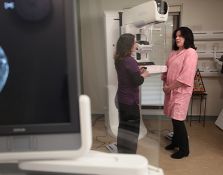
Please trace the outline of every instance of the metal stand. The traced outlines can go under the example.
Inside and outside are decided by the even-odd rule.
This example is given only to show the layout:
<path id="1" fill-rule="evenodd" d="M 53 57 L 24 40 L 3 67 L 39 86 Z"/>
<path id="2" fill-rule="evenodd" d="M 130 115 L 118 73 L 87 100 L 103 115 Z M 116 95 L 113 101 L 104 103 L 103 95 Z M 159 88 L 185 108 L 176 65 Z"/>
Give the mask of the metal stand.
<path id="1" fill-rule="evenodd" d="M 199 121 L 200 124 L 202 118 L 203 123 L 204 128 L 205 127 L 206 113 L 206 107 L 207 95 L 209 95 L 205 92 L 200 92 L 202 93 L 193 93 L 191 99 L 191 115 L 189 117 L 190 123 L 190 127 L 192 122 L 193 121 Z M 193 119 L 194 115 L 193 117 L 193 102 L 195 98 L 198 98 L 200 100 L 199 103 L 200 104 L 199 113 L 198 120 L 197 119 Z M 202 113 L 202 104 L 204 100 L 203 116 Z"/>

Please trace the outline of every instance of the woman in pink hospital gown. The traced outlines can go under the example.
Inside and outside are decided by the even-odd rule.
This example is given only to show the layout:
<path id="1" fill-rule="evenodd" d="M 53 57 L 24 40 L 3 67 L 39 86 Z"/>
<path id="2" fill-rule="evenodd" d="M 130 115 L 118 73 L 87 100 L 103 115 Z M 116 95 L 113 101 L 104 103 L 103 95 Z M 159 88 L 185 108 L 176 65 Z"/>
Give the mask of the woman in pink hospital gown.
<path id="1" fill-rule="evenodd" d="M 179 159 L 185 157 L 189 155 L 189 144 L 187 132 L 184 122 L 186 118 L 189 104 L 192 94 L 194 82 L 194 78 L 197 64 L 198 56 L 195 50 L 194 40 L 192 31 L 187 27 L 181 27 L 174 31 L 173 36 L 173 49 L 168 58 L 166 64 L 168 69 L 167 73 L 163 74 L 162 77 L 164 87 L 163 88 L 165 94 L 164 107 L 164 114 L 171 118 L 173 127 L 174 135 L 171 144 L 165 147 L 166 150 L 175 150 L 175 148 L 180 148 L 176 152 L 171 155 L 172 158 Z"/>

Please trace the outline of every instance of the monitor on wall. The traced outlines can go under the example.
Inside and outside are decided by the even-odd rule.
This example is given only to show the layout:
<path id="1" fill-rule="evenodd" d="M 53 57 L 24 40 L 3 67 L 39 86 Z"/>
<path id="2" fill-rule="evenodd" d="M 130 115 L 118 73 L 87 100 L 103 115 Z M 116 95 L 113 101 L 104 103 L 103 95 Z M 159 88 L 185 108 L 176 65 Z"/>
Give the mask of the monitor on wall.
<path id="1" fill-rule="evenodd" d="M 80 150 L 81 146 L 79 105 L 80 87 L 79 43 L 78 18 L 78 1 L 72 0 L 0 0 L 0 40 L 1 58 L 5 64 L 0 68 L 8 71 L 0 71 L 0 77 L 5 77 L 5 81 L 2 80 L 2 88 L 0 92 L 0 153 L 9 152 L 21 153 L 29 151 L 33 152 L 40 151 Z"/>

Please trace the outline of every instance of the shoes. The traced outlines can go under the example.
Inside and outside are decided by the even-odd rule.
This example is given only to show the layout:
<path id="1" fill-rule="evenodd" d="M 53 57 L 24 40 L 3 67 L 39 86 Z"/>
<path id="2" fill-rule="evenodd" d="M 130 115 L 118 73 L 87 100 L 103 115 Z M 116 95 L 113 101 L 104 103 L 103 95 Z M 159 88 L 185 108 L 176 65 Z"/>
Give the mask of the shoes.
<path id="1" fill-rule="evenodd" d="M 168 145 L 164 148 L 167 150 L 174 150 L 177 146 L 171 143 L 171 144 Z"/>
<path id="2" fill-rule="evenodd" d="M 180 159 L 184 157 L 187 157 L 189 154 L 189 152 L 185 152 L 187 153 L 180 151 L 178 151 L 171 155 L 171 158 L 176 159 Z"/>

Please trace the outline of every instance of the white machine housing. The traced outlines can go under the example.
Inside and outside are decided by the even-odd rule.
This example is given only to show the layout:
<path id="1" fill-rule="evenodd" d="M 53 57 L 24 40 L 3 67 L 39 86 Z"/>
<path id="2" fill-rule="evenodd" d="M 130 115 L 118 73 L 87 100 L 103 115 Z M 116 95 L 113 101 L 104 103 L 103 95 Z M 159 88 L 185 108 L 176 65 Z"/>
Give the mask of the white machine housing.
<path id="1" fill-rule="evenodd" d="M 148 36 L 146 36 L 148 32 L 148 30 L 151 30 L 152 28 L 147 26 L 152 26 L 152 24 L 157 23 L 161 23 L 167 21 L 168 17 L 168 7 L 167 3 L 163 0 L 152 0 L 136 6 L 129 9 L 125 9 L 122 15 L 122 24 L 121 29 L 122 33 L 129 33 L 136 34 L 134 35 L 140 34 L 142 38 L 140 39 L 148 42 Z M 137 58 L 137 62 L 150 62 L 149 53 L 152 49 L 153 46 L 150 42 L 149 45 L 139 44 L 138 45 L 138 49 L 137 53 L 140 53 L 140 59 L 138 59 L 136 55 L 133 57 Z"/>
<path id="2" fill-rule="evenodd" d="M 130 9 L 126 9 L 123 14 L 123 26 L 131 24 L 138 28 L 139 28 L 148 24 L 153 23 L 159 22 L 163 22 L 167 21 L 168 15 L 168 6 L 166 2 L 161 0 L 152 0 L 131 8 Z"/>

